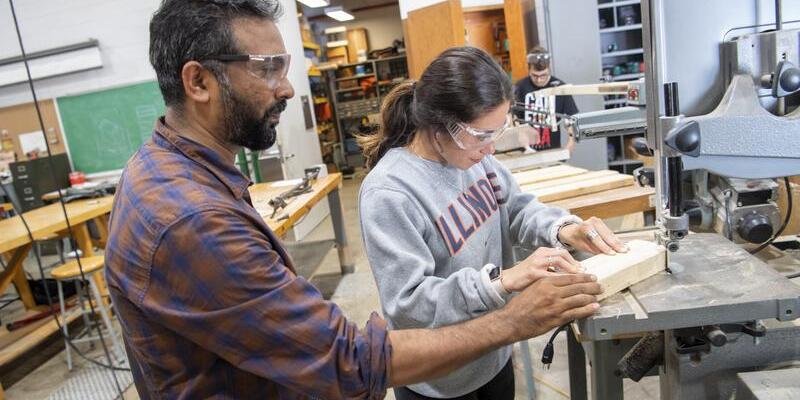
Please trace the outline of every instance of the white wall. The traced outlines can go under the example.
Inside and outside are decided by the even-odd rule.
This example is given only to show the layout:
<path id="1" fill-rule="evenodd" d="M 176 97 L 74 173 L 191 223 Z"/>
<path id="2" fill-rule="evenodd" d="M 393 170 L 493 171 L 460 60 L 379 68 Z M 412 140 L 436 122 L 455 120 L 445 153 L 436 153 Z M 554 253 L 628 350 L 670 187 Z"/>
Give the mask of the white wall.
<path id="1" fill-rule="evenodd" d="M 45 79 L 35 82 L 38 97 L 42 99 L 87 92 L 154 79 L 155 74 L 148 60 L 150 18 L 160 4 L 160 0 L 35 0 L 15 0 L 15 7 L 27 53 L 85 41 L 90 38 L 98 39 L 104 66 L 100 69 Z M 305 129 L 300 95 L 310 95 L 310 89 L 304 65 L 302 43 L 295 11 L 296 5 L 294 0 L 281 0 L 284 7 L 284 16 L 278 23 L 287 48 L 293 54 L 293 60 L 289 77 L 294 86 L 296 95 L 289 103 L 286 111 L 282 116 L 279 131 L 281 141 L 288 150 L 301 149 L 286 170 L 288 177 L 301 177 L 303 168 L 321 162 L 318 140 L 314 131 Z M 21 55 L 16 37 L 9 2 L 0 1 L 0 59 Z M 32 101 L 27 83 L 0 88 L 0 107 Z"/>
<path id="2" fill-rule="evenodd" d="M 104 68 L 36 81 L 37 96 L 41 99 L 98 90 L 114 86 L 154 79 L 155 75 L 147 59 L 148 41 L 148 26 L 151 15 L 159 5 L 159 0 L 15 0 L 15 7 L 27 53 L 86 41 L 91 38 L 98 39 Z M 21 55 L 8 1 L 1 1 L 0 6 L 0 49 L 0 59 Z M 27 83 L 0 88 L 0 107 L 33 101 Z"/>
<path id="3" fill-rule="evenodd" d="M 315 127 L 305 130 L 305 124 L 301 96 L 311 96 L 311 91 L 304 59 L 304 53 L 298 18 L 296 16 L 296 5 L 295 0 L 281 0 L 284 10 L 284 15 L 278 22 L 278 27 L 283 37 L 284 43 L 292 58 L 288 78 L 295 90 L 295 97 L 288 102 L 286 111 L 282 115 L 278 126 L 279 140 L 284 153 L 296 155 L 284 164 L 284 171 L 287 178 L 296 178 L 304 176 L 304 168 L 322 163 L 320 146 Z"/>
<path id="4" fill-rule="evenodd" d="M 366 28 L 368 33 L 368 38 L 370 46 L 370 50 L 385 48 L 391 46 L 394 40 L 403 38 L 402 26 L 399 8 L 397 4 L 358 12 L 353 12 L 355 19 L 347 22 L 339 22 L 326 18 L 315 22 L 316 31 L 320 32 L 329 27 L 338 26 L 345 26 L 349 29 L 356 28 Z"/>

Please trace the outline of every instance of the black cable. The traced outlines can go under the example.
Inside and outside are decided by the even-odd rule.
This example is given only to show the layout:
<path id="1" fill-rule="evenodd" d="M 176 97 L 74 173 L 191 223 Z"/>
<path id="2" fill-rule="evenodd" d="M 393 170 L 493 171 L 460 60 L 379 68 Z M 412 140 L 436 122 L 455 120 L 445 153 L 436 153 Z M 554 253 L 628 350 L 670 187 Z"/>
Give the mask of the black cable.
<path id="1" fill-rule="evenodd" d="M 798 273 L 794 273 L 789 275 L 784 276 L 788 279 L 792 279 L 800 277 L 800 272 L 796 272 Z"/>
<path id="2" fill-rule="evenodd" d="M 46 130 L 30 70 L 29 62 L 22 38 L 13 0 L 9 0 L 9 3 L 24 66 L 26 71 L 28 84 L 32 95 L 33 101 L 42 135 L 44 139 L 50 170 L 54 181 L 57 181 L 50 143 L 45 134 Z M 57 313 L 53 313 L 53 318 L 62 334 L 71 348 L 82 358 L 92 363 L 111 370 L 113 380 L 118 392 L 119 398 L 123 398 L 123 392 L 116 373 L 119 368 L 114 366 L 110 353 L 104 339 L 100 324 L 95 325 L 100 343 L 105 355 L 108 364 L 103 364 L 89 358 L 79 351 L 68 337 L 64 333 L 60 322 Z M 65 220 L 68 234 L 71 240 L 75 240 L 73 228 L 68 215 L 62 193 L 59 189 L 59 201 Z M 19 213 L 32 244 L 35 240 L 31 231 L 21 212 Z M 44 282 L 45 293 L 50 309 L 54 309 L 48 285 Z M 83 268 L 80 257 L 76 258 L 82 282 L 87 280 Z M 44 276 L 44 270 L 38 252 L 34 252 L 41 275 Z M 90 299 L 89 303 L 90 313 L 96 318 L 97 314 L 94 305 Z M 87 298 L 91 299 L 88 293 Z M 109 333 L 113 335 L 113 330 Z"/>
<path id="3" fill-rule="evenodd" d="M 791 218 L 793 209 L 793 205 L 791 185 L 788 177 L 784 177 L 784 182 L 786 187 L 787 199 L 787 209 L 786 216 L 779 230 L 768 240 L 755 249 L 749 252 L 752 254 L 755 254 L 761 251 L 765 248 L 772 244 L 783 232 L 788 225 Z"/>
<path id="4" fill-rule="evenodd" d="M 558 334 L 568 328 L 570 323 L 567 323 L 557 328 L 553 333 L 549 339 L 543 351 L 541 360 L 545 367 L 549 369 L 551 363 L 554 357 L 554 341 Z"/>

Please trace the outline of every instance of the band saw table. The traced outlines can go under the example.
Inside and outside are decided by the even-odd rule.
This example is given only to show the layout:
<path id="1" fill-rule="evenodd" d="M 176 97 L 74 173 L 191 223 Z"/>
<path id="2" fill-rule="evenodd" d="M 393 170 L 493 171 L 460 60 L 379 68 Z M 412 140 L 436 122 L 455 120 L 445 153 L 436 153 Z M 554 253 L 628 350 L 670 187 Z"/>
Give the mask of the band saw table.
<path id="1" fill-rule="evenodd" d="M 680 250 L 669 255 L 669 269 L 601 302 L 601 307 L 595 315 L 577 322 L 568 336 L 570 391 L 573 399 L 586 399 L 585 355 L 590 356 L 593 399 L 623 399 L 622 380 L 617 371 L 617 362 L 645 332 L 665 331 L 664 365 L 660 370 L 662 393 L 668 392 L 672 398 L 726 398 L 736 387 L 736 370 L 800 359 L 800 326 L 792 322 L 800 312 L 800 287 L 745 250 L 715 233 L 690 234 L 682 243 Z M 720 347 L 708 346 L 708 350 L 681 354 L 675 334 L 679 329 L 754 322 L 766 332 L 760 337 L 728 332 L 728 342 Z"/>

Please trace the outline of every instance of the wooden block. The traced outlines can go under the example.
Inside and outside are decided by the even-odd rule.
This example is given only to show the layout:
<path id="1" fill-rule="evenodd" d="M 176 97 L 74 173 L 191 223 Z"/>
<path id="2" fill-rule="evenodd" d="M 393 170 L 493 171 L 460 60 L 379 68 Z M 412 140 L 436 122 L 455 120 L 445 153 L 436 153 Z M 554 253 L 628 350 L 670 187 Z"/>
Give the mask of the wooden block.
<path id="1" fill-rule="evenodd" d="M 653 199 L 655 192 L 653 188 L 643 188 L 637 185 L 631 185 L 601 192 L 547 203 L 547 205 L 564 209 L 584 219 L 594 216 L 602 219 L 621 216 L 629 213 L 653 210 Z"/>
<path id="2" fill-rule="evenodd" d="M 598 301 L 609 297 L 627 288 L 664 270 L 666 266 L 666 257 L 665 248 L 652 242 L 640 240 L 634 240 L 627 243 L 630 250 L 626 253 L 619 253 L 613 256 L 602 254 L 594 256 L 581 262 L 587 273 L 596 275 L 599 283 L 603 286 L 604 292 L 598 296 Z"/>
<path id="3" fill-rule="evenodd" d="M 558 165 L 558 166 L 536 169 L 515 173 L 513 175 L 517 183 L 521 186 L 534 183 L 571 176 L 583 174 L 589 172 L 585 169 L 564 165 Z"/>
<path id="4" fill-rule="evenodd" d="M 558 186 L 554 186 L 528 191 L 527 192 L 535 194 L 540 202 L 549 202 L 603 191 L 626 186 L 630 186 L 634 184 L 634 176 L 619 174 L 609 176 L 601 177 L 593 180 L 574 182 L 569 184 Z"/>

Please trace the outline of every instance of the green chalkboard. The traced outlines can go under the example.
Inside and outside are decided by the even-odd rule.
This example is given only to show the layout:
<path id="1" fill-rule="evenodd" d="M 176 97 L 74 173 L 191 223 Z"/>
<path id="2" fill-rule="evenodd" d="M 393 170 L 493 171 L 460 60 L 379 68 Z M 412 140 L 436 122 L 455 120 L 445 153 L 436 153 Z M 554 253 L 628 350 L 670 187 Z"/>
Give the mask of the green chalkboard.
<path id="1" fill-rule="evenodd" d="M 60 97 L 56 100 L 68 147 L 73 169 L 87 173 L 104 172 L 123 168 L 127 161 L 144 142 L 151 137 L 155 121 L 165 110 L 164 102 L 156 82 L 152 81 L 79 95 Z"/>

